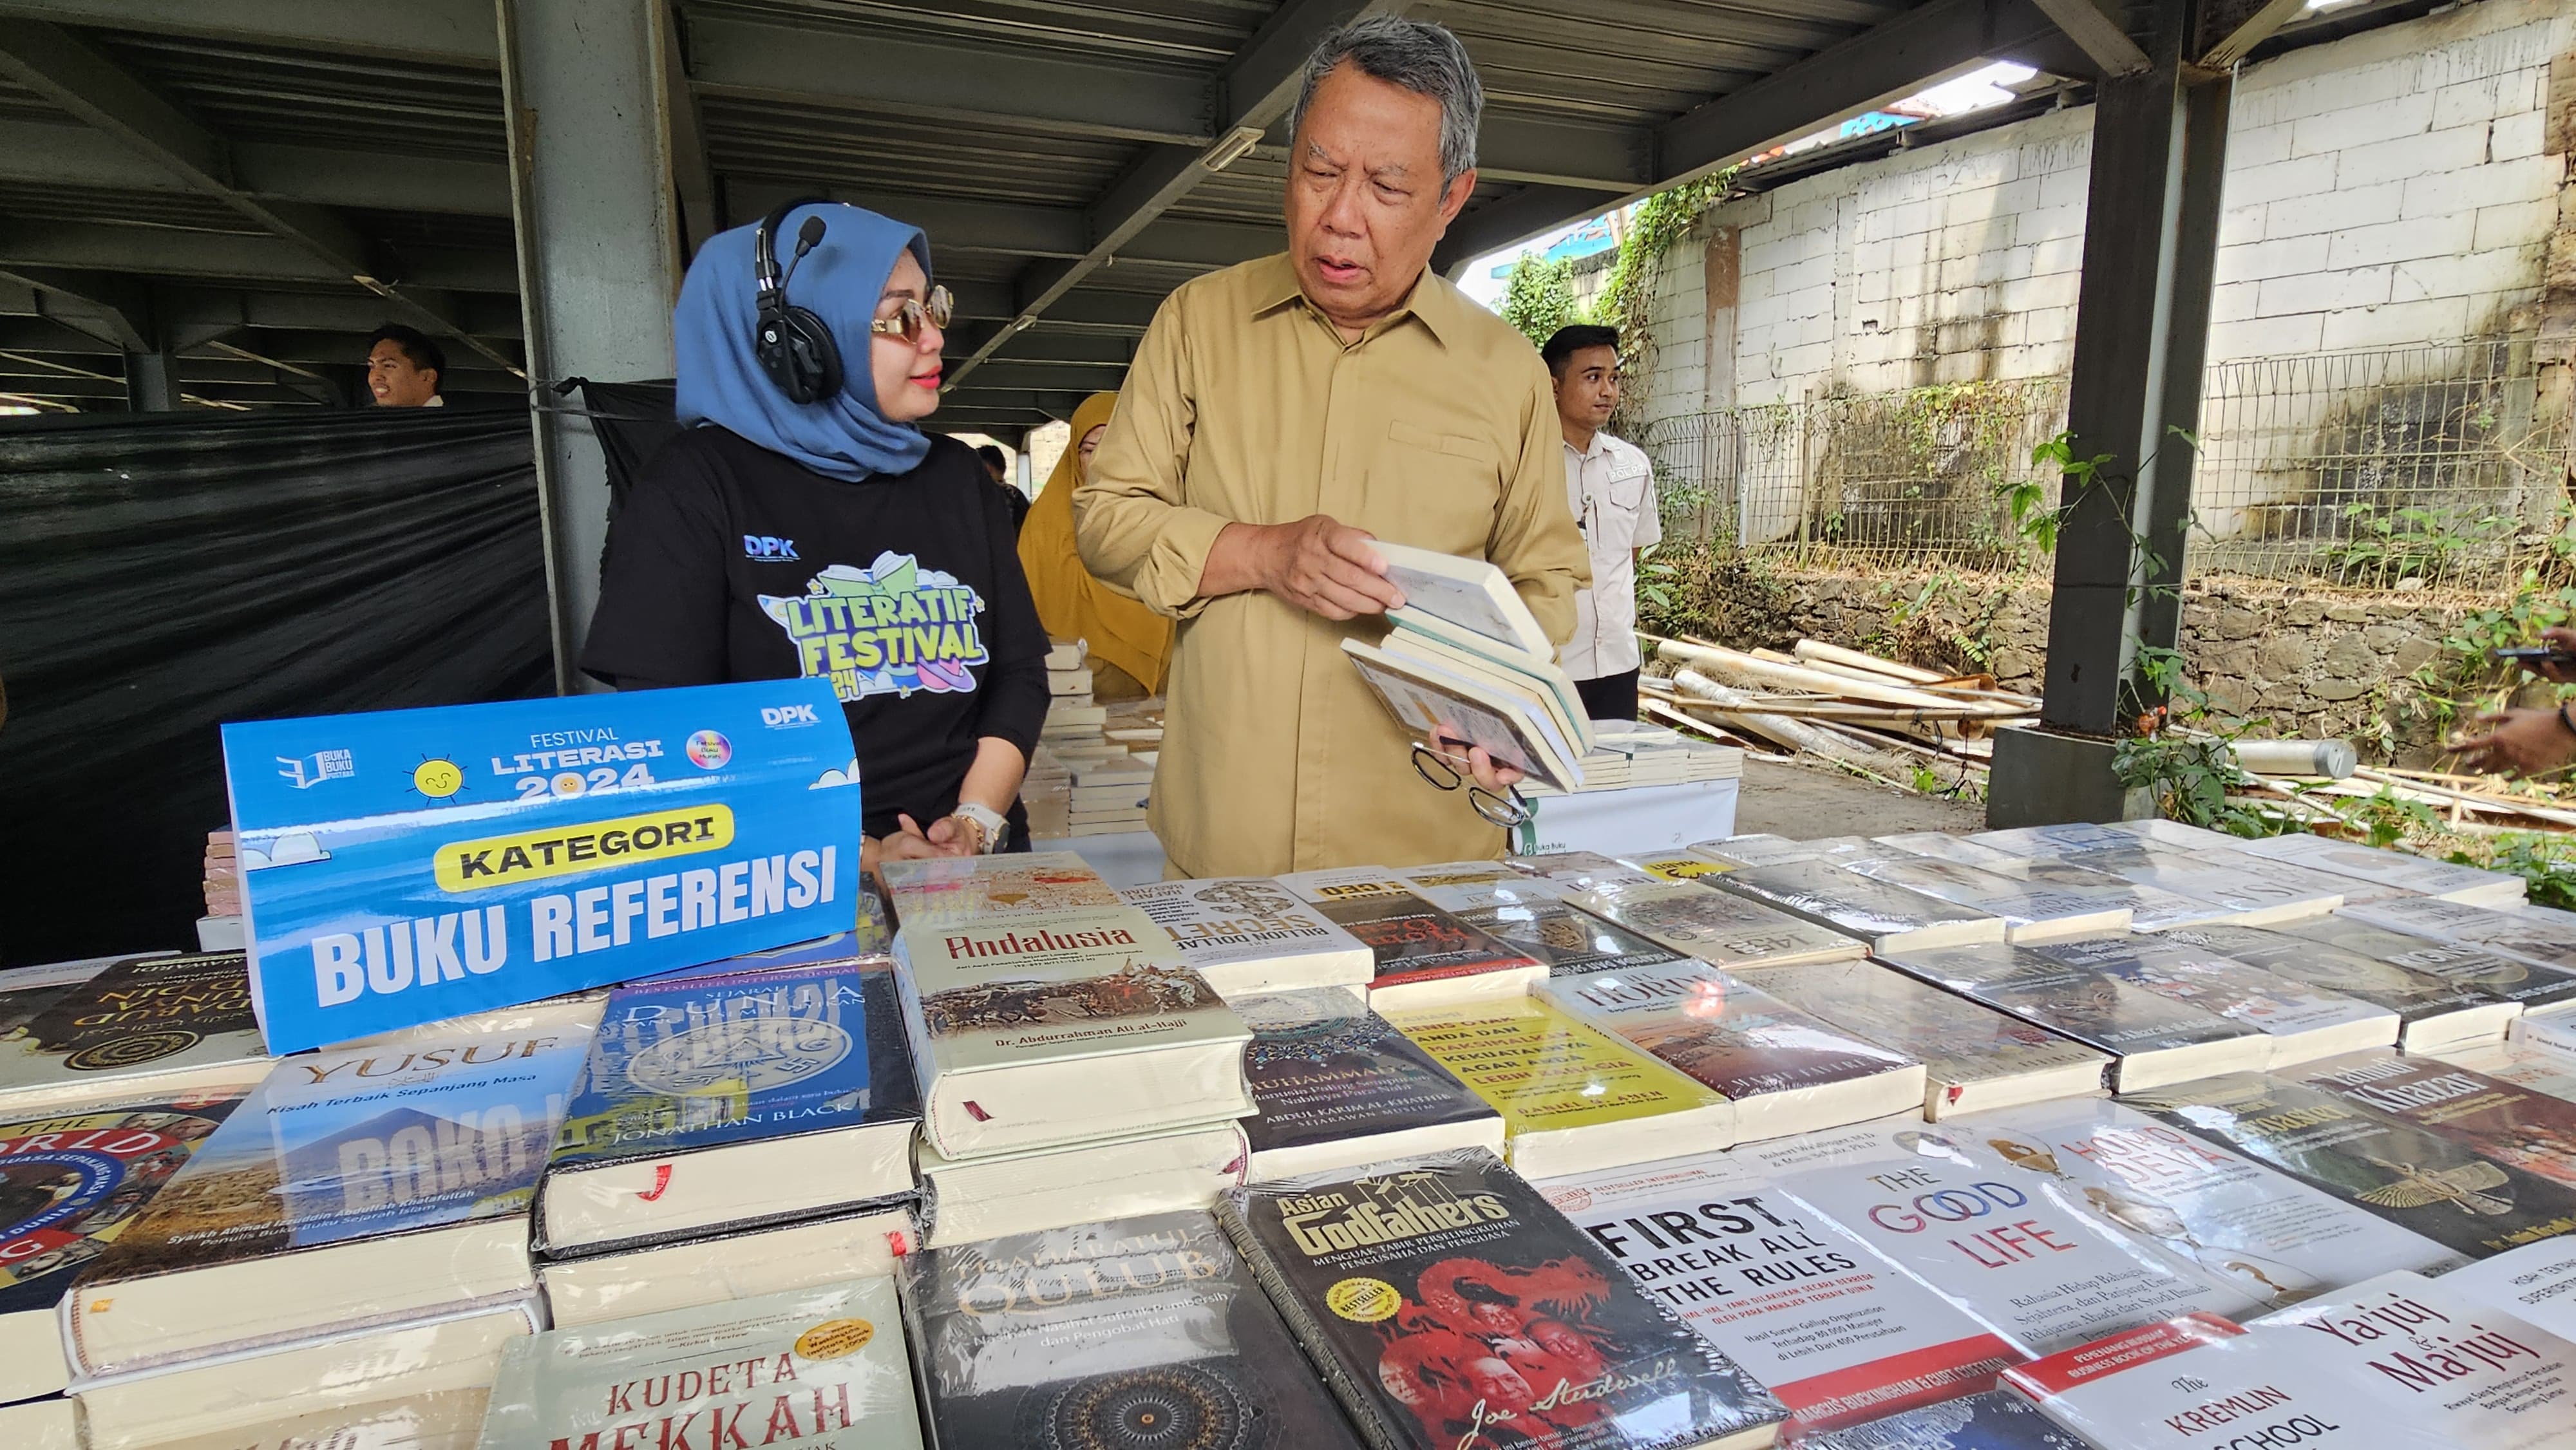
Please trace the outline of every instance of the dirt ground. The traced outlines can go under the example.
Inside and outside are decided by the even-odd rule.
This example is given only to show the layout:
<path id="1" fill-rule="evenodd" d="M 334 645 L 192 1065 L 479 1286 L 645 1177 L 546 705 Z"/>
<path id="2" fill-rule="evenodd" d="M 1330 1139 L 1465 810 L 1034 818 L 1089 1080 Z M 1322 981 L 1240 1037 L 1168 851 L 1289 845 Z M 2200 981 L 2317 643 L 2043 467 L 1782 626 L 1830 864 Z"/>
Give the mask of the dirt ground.
<path id="1" fill-rule="evenodd" d="M 1737 804 L 1736 829 L 1739 833 L 1766 832 L 1801 840 L 1834 835 L 1880 835 L 1929 830 L 1976 831 L 1986 827 L 1982 802 L 1961 802 L 1893 790 L 1836 771 L 1790 762 L 1768 760 L 1748 754 Z"/>

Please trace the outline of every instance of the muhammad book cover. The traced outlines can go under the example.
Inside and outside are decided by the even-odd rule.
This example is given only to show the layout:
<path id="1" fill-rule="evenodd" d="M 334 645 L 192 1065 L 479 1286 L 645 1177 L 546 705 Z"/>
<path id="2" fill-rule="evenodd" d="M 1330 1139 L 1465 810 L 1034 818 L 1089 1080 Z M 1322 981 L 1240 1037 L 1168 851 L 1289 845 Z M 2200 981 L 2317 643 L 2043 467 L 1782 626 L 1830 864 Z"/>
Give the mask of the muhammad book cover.
<path id="1" fill-rule="evenodd" d="M 1123 903 L 1086 860 L 1071 851 L 915 859 L 885 862 L 881 872 L 896 909 L 899 927 L 980 924 L 1001 916 L 1116 907 Z"/>
<path id="2" fill-rule="evenodd" d="M 1337 986 L 1364 991 L 1375 976 L 1375 956 L 1370 948 L 1274 878 L 1242 877 L 1152 882 L 1120 890 L 1122 901 L 1143 911 L 1168 933 L 1182 958 L 1223 996 Z"/>
<path id="3" fill-rule="evenodd" d="M 1247 1181 L 1257 1182 L 1454 1148 L 1477 1147 L 1502 1152 L 1505 1131 L 1500 1114 L 1375 1011 L 1343 992 L 1324 990 L 1261 995 L 1239 999 L 1234 1005 L 1254 1033 L 1244 1064 L 1258 1114 L 1243 1122 L 1252 1152 Z"/>
<path id="4" fill-rule="evenodd" d="M 1571 898 L 1574 904 L 1614 924 L 1681 954 L 1724 968 L 1834 961 L 1861 957 L 1867 948 L 1855 938 L 1752 900 L 1699 884 L 1652 880 L 1645 883 L 1603 882 Z"/>
<path id="5" fill-rule="evenodd" d="M 1857 873 L 1842 860 L 1808 859 L 1745 867 L 1712 880 L 1717 889 L 1741 895 L 1861 940 L 1874 952 L 2003 941 L 2008 927 L 2004 919 L 1979 909 L 1957 905 Z"/>
<path id="6" fill-rule="evenodd" d="M 1394 875 L 1377 867 L 1358 867 L 1291 874 L 1279 880 L 1371 949 L 1374 965 L 1368 996 L 1379 1009 L 1448 1005 L 1497 996 L 1518 996 L 1548 972 L 1541 962 L 1431 904 Z"/>
<path id="7" fill-rule="evenodd" d="M 1924 1098 L 1923 1064 L 1835 1027 L 1724 971 L 1695 961 L 1552 978 L 1538 994 L 1577 1017 L 1622 1038 L 1734 1102 L 1736 1140 L 1753 1141 L 1836 1126 L 1916 1109 Z"/>
<path id="8" fill-rule="evenodd" d="M 481 1450 L 543 1450 L 552 1445 L 762 1446 L 774 1450 L 918 1450 L 923 1444 L 897 1294 L 891 1277 L 865 1277 L 823 1287 L 644 1315 L 593 1327 L 557 1329 L 506 1346 L 480 1443 Z"/>
<path id="9" fill-rule="evenodd" d="M 1920 1061 L 1925 1066 L 1924 1116 L 1930 1120 L 2056 1098 L 2102 1094 L 2113 1057 L 2035 1024 L 1956 995 L 1873 962 L 1857 961 L 1802 966 L 1735 970 L 1737 978 L 1880 1047 Z"/>
<path id="10" fill-rule="evenodd" d="M 1892 850 L 1885 855 L 1840 863 L 1847 872 L 2002 919 L 2007 941 L 2034 941 L 2104 932 L 2126 932 L 2131 925 L 2130 885 L 2115 878 L 2102 877 L 2100 888 L 2080 882 L 2035 882 L 1943 859 Z"/>
<path id="11" fill-rule="evenodd" d="M 175 1093 L 194 1087 L 236 1085 L 256 1080 L 269 1060 L 254 1015 L 245 958 L 239 951 L 182 955 L 165 954 L 118 959 L 78 982 L 0 990 L 0 1115 L 42 1111 L 106 1094 Z"/>
<path id="12" fill-rule="evenodd" d="M 2376 952 L 2410 955 L 2418 948 L 2439 950 L 2439 946 L 2334 916 L 2273 928 L 2212 925 L 2183 928 L 2166 934 L 2172 941 L 2256 967 L 2282 979 L 2394 1011 L 2400 1020 L 2400 1044 L 2410 1051 L 2440 1051 L 2467 1044 L 2497 1041 L 2522 1011 L 2519 1004 L 2443 973 L 2400 964 Z M 2518 971 L 2510 961 L 2489 956 L 2488 965 Z M 2354 949 L 2346 940 L 2375 945 L 2377 952 Z"/>
<path id="13" fill-rule="evenodd" d="M 123 1100 L 0 1121 L 0 1404 L 59 1392 L 69 1381 L 57 1309 L 81 1269 L 107 1251 L 240 1102 L 245 1085 Z"/>
<path id="14" fill-rule="evenodd" d="M 2449 1061 L 2384 1052 L 2362 1052 L 2281 1071 L 2282 1075 L 2409 1123 L 2490 1159 L 2576 1189 L 2576 1103 L 2538 1090 L 2499 1080 Z"/>
<path id="15" fill-rule="evenodd" d="M 1996 1374 L 2024 1356 L 1928 1286 L 1888 1264 L 1835 1221 L 1793 1202 L 1731 1155 L 1714 1154 L 1543 1182 L 1544 1196 L 1615 1260 L 1648 1296 L 1675 1314 L 1769 1389 L 1791 1412 L 1794 1439 L 1992 1388 Z"/>
<path id="16" fill-rule="evenodd" d="M 1226 1227 L 1374 1450 L 1748 1450 L 1774 1443 L 1787 1411 L 1756 1379 L 1643 1291 L 1611 1255 L 1488 1152 L 1466 1149 L 1236 1190 L 1220 1212 Z"/>
<path id="17" fill-rule="evenodd" d="M 773 1221 L 908 1194 L 919 1101 L 891 971 L 842 965 L 788 968 L 631 984 L 612 991 L 551 1156 L 536 1217 L 539 1247 L 555 1254 L 587 1252 L 734 1225 Z"/>
<path id="18" fill-rule="evenodd" d="M 2113 1055 L 2112 1083 L 2117 1091 L 2131 1091 L 2220 1072 L 2261 1068 L 2270 1061 L 2270 1039 L 2261 1031 L 2135 986 L 2108 973 L 2072 966 L 2041 956 L 2030 947 L 1995 944 L 1887 954 L 1883 960 L 1899 970 Z"/>
<path id="19" fill-rule="evenodd" d="M 1387 1020 L 1503 1116 L 1507 1157 L 1515 1169 L 1531 1178 L 1581 1172 L 1728 1146 L 1735 1141 L 1734 1103 L 1636 1047 L 1537 998 L 1521 997 L 1451 1008 L 1392 1012 Z"/>
<path id="20" fill-rule="evenodd" d="M 938 1445 L 976 1450 L 1358 1450 L 1360 1443 L 1233 1245 L 1206 1212 L 1177 1212 L 1120 1219 L 929 1250 L 904 1261 L 903 1288 L 928 1413 Z"/>
<path id="21" fill-rule="evenodd" d="M 2361 921 L 2412 935 L 2479 948 L 2521 961 L 2564 982 L 2576 982 L 2576 914 L 2539 906 L 2503 910 L 2426 897 L 2403 897 L 2347 907 L 2344 914 Z M 2542 1005 L 2525 997 L 2527 1007 Z"/>
<path id="22" fill-rule="evenodd" d="M 946 1158 L 967 1158 L 1240 1117 L 1252 1111 L 1241 1066 L 1250 1031 L 1182 957 L 1166 932 L 1136 907 L 1119 906 L 952 925 L 907 924 L 898 935 L 898 982 L 923 1105 L 925 1137 Z"/>
<path id="23" fill-rule="evenodd" d="M 2476 1447 L 2480 1450 L 2536 1450 L 2576 1443 L 2576 1345 L 2512 1310 L 2461 1291 L 2447 1279 L 2393 1271 L 2256 1321 L 2246 1334 L 2269 1351 L 2306 1361 L 2332 1377 L 2339 1393 L 2329 1406 L 2368 1432 L 2349 1443 L 2378 1450 L 2382 1447 Z"/>
<path id="24" fill-rule="evenodd" d="M 2295 831 L 2278 836 L 2235 842 L 2235 849 L 2248 854 L 2373 883 L 2403 892 L 2495 909 L 2511 909 L 2525 904 L 2526 882 L 2521 876 L 2430 859 L 2423 856 Z"/>
<path id="25" fill-rule="evenodd" d="M 529 1207 L 598 1016 L 598 1003 L 570 1001 L 486 1014 L 469 1028 L 418 1031 L 379 1045 L 322 1050 L 282 1059 L 74 1286 L 65 1322 L 75 1370 L 91 1377 L 229 1349 L 420 1317 L 529 1295 L 536 1288 L 527 1245 Z"/>
<path id="26" fill-rule="evenodd" d="M 2246 1073 L 2206 1078 L 2123 1099 L 2127 1105 L 2287 1174 L 2475 1260 L 2550 1238 L 2576 1233 L 2576 1191 L 2384 1113 L 2315 1087 L 2273 1075 Z"/>
<path id="27" fill-rule="evenodd" d="M 1931 1287 L 2027 1357 L 2052 1353 L 2113 1331 L 2185 1313 L 2208 1312 L 2237 1317 L 2257 1311 L 2265 1301 L 2158 1243 L 2126 1234 L 2098 1217 L 2076 1188 L 2043 1174 L 2017 1171 L 1979 1135 L 1979 1118 L 1936 1124 L 1894 1122 L 1849 1130 L 1827 1146 L 1793 1139 L 1747 1160 L 1768 1169 L 1777 1192 L 1838 1224 L 1885 1261 Z"/>
<path id="28" fill-rule="evenodd" d="M 2397 1268 L 2438 1274 L 2468 1262 L 2460 1253 L 2216 1144 L 2114 1101 L 2085 1099 L 2030 1105 L 1960 1121 L 1954 1129 L 2010 1165 L 2001 1182 L 2054 1185 L 2100 1220 L 2136 1240 L 2191 1262 L 2270 1308 L 2279 1308 L 2360 1277 Z"/>
<path id="29" fill-rule="evenodd" d="M 2076 968 L 2101 972 L 2166 998 L 2256 1029 L 2270 1038 L 2269 1064 L 2275 1068 L 2364 1049 L 2392 1046 L 2399 1038 L 2400 1020 L 2392 1010 L 2306 985 L 2166 935 L 2123 934 L 2033 944 L 2036 955 Z"/>
<path id="30" fill-rule="evenodd" d="M 2019 1397 L 2001 1389 L 1946 1401 L 1801 1440 L 1802 1450 L 2097 1450 L 2061 1428 Z"/>

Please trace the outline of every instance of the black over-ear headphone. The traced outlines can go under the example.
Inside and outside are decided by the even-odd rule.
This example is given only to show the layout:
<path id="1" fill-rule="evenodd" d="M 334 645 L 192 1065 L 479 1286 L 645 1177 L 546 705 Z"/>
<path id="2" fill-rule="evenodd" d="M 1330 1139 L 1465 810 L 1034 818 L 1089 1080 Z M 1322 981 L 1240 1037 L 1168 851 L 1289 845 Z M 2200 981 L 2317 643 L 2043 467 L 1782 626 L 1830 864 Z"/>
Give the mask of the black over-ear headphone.
<path id="1" fill-rule="evenodd" d="M 828 325 L 812 311 L 788 304 L 784 290 L 796 264 L 823 239 L 827 227 L 821 216 L 808 217 L 800 228 L 794 253 L 783 274 L 776 257 L 776 231 L 789 212 L 800 206 L 829 203 L 826 198 L 808 196 L 782 202 L 761 221 L 755 231 L 756 307 L 754 354 L 761 368 L 795 404 L 810 404 L 833 396 L 841 390 L 843 373 L 838 350 Z"/>

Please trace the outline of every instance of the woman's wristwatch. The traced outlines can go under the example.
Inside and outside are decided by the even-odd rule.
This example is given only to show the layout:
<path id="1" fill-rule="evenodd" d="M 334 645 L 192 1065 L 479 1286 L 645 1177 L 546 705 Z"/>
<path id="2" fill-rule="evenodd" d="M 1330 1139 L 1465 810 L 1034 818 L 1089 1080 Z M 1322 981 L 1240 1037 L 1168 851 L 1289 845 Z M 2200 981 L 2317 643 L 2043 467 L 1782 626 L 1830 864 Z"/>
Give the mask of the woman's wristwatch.
<path id="1" fill-rule="evenodd" d="M 977 837 L 976 854 L 992 854 L 1003 850 L 1007 843 L 1009 823 L 1003 815 L 976 802 L 960 802 L 951 813 L 952 818 L 974 825 Z"/>

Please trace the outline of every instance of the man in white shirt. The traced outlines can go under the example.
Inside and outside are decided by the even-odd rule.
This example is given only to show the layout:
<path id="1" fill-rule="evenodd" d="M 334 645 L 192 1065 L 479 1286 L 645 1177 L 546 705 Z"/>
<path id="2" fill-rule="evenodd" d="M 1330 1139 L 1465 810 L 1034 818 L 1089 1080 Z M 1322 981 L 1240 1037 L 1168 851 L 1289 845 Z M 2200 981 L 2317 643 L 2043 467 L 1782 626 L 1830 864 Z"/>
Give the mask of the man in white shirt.
<path id="1" fill-rule="evenodd" d="M 1640 449 L 1603 431 L 1619 400 L 1618 333 L 1610 327 L 1579 325 L 1559 329 L 1541 350 L 1550 373 L 1564 444 L 1570 506 L 1588 546 L 1593 584 L 1576 595 L 1576 627 L 1559 656 L 1593 719 L 1636 720 L 1640 658 L 1635 632 L 1634 569 L 1643 552 L 1661 542 L 1660 522 L 1650 462 Z"/>

